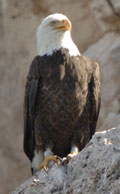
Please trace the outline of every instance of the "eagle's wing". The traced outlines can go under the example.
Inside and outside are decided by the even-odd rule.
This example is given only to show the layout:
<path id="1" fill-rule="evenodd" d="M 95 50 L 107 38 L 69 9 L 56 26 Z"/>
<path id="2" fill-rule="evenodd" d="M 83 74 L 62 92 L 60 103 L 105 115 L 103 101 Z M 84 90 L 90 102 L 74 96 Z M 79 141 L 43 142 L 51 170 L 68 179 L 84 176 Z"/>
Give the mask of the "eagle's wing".
<path id="1" fill-rule="evenodd" d="M 90 106 L 91 110 L 90 119 L 91 123 L 90 124 L 90 135 L 92 138 L 92 136 L 95 132 L 97 122 L 100 108 L 100 100 L 101 102 L 100 95 L 100 77 L 99 64 L 95 62 L 91 64 L 93 65 L 92 66 L 93 70 L 89 86 L 90 96 Z"/>
<path id="2" fill-rule="evenodd" d="M 29 159 L 32 160 L 33 156 L 34 156 L 35 140 L 34 123 L 35 112 L 36 104 L 36 98 L 37 94 L 38 84 L 40 84 L 39 60 L 39 56 L 38 56 L 36 57 L 35 57 L 30 67 L 29 73 L 28 73 L 26 86 L 25 91 L 24 109 L 24 150 Z"/>

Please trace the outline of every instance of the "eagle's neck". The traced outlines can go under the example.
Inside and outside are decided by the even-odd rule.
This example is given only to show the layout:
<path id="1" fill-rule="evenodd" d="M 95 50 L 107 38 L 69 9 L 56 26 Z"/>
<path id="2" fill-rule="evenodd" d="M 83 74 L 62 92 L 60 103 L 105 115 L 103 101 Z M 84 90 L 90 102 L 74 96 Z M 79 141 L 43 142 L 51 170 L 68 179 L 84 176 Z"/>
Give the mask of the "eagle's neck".
<path id="1" fill-rule="evenodd" d="M 40 33 L 38 37 L 37 35 L 38 51 L 38 55 L 42 56 L 46 54 L 48 55 L 52 55 L 55 50 L 58 50 L 62 48 L 65 48 L 69 50 L 69 54 L 72 56 L 76 56 L 81 54 L 80 53 L 77 47 L 74 43 L 71 37 L 71 35 L 69 31 L 64 32 L 66 33 L 60 33 L 56 34 L 58 33 L 52 34 L 53 33 L 49 34 L 51 33 L 47 34 L 44 34 L 44 36 L 40 36 Z"/>

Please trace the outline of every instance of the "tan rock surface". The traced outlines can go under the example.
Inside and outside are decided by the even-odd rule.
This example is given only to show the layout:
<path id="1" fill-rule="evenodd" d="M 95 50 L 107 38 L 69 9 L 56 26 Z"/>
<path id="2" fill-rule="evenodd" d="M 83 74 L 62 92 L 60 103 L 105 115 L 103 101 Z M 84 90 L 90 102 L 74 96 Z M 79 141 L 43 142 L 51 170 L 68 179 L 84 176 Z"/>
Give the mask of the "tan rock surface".
<path id="1" fill-rule="evenodd" d="M 120 1 L 118 0 L 93 0 L 91 4 L 91 7 L 100 26 L 101 30 L 105 31 L 103 32 L 114 31 L 120 31 Z"/>
<path id="2" fill-rule="evenodd" d="M 115 33 L 107 33 L 106 35 L 95 44 L 88 48 L 88 49 L 84 54 L 93 59 L 99 62 L 101 71 L 101 108 L 99 120 L 99 130 L 104 130 L 108 128 L 113 127 L 119 124 L 120 122 L 120 89 L 119 85 L 120 81 L 120 35 Z"/>

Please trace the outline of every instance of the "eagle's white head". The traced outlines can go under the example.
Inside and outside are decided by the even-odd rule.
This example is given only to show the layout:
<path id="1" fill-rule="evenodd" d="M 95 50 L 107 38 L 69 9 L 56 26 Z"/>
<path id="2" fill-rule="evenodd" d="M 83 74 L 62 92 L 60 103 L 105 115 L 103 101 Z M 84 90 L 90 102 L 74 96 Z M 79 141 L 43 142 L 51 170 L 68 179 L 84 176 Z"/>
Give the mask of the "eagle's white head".
<path id="1" fill-rule="evenodd" d="M 77 47 L 74 43 L 71 37 L 71 23 L 70 21 L 65 15 L 56 13 L 56 14 L 49 15 L 49 16 L 45 18 L 39 26 L 37 32 L 37 41 L 38 51 L 38 55 L 42 56 L 46 54 L 51 56 L 54 50 L 58 50 L 61 48 L 65 48 L 69 50 L 69 54 L 72 56 L 80 55 L 79 51 Z"/>

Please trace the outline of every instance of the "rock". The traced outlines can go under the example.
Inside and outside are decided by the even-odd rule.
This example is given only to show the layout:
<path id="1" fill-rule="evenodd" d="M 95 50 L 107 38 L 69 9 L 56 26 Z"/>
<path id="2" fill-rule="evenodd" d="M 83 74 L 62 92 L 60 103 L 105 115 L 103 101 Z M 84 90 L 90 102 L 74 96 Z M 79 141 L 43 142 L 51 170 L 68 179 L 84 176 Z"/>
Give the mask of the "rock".
<path id="1" fill-rule="evenodd" d="M 10 194 L 16 194 L 20 193 L 25 194 L 35 194 L 39 193 L 46 194 L 52 193 L 57 194 L 84 194 L 113 194 L 120 194 L 120 125 L 115 128 L 113 128 L 107 131 L 98 132 L 94 135 L 92 139 L 86 146 L 77 156 L 70 160 L 67 166 L 53 166 L 47 174 L 43 169 L 38 175 L 39 181 L 36 185 L 30 185 L 34 179 L 34 177 L 28 180 L 23 184 L 15 191 Z"/>
<path id="2" fill-rule="evenodd" d="M 88 48 L 86 52 L 84 54 L 89 57 L 96 61 L 100 64 L 101 76 L 101 109 L 99 119 L 99 125 L 98 123 L 99 131 L 104 130 L 108 128 L 113 127 L 119 124 L 120 122 L 120 90 L 119 88 L 120 78 L 119 74 L 120 70 L 120 38 L 119 34 L 115 33 L 107 33 L 106 35 L 95 44 Z"/>
<path id="3" fill-rule="evenodd" d="M 110 3 L 113 10 L 116 15 L 120 16 L 120 1 L 118 0 L 107 0 L 109 1 L 109 5 Z"/>
<path id="4" fill-rule="evenodd" d="M 94 13 L 98 23 L 99 23 L 100 27 L 104 32 L 113 31 L 117 31 L 119 30 L 120 32 L 120 1 L 118 0 L 93 0 L 92 5 L 91 3 L 91 7 L 93 11 L 93 13 Z"/>

